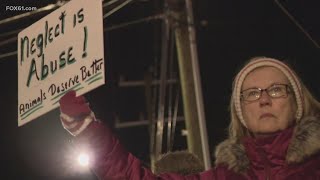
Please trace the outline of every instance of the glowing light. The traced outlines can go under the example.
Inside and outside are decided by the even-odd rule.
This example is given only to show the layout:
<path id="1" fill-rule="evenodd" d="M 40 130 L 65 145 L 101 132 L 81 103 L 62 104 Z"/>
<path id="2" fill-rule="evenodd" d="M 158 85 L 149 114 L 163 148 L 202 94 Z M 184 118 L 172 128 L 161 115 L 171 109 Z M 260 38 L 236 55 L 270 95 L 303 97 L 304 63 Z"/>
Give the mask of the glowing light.
<path id="1" fill-rule="evenodd" d="M 89 162 L 89 156 L 87 154 L 83 153 L 78 156 L 78 161 L 81 166 L 88 166 Z"/>

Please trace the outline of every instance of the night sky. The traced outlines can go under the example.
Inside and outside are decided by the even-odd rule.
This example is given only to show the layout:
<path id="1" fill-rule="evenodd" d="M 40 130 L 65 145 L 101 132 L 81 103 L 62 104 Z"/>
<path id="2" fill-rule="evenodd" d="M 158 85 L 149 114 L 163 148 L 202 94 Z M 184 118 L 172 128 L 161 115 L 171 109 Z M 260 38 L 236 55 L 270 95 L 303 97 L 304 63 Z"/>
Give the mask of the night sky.
<path id="1" fill-rule="evenodd" d="M 232 79 L 242 64 L 252 57 L 257 56 L 267 56 L 286 60 L 291 64 L 314 95 L 319 99 L 320 95 L 319 79 L 320 75 L 320 52 L 315 43 L 320 44 L 319 5 L 313 0 L 308 2 L 299 0 L 278 0 L 296 21 L 294 22 L 282 11 L 275 1 L 269 0 L 197 0 L 194 5 L 198 51 L 204 102 L 210 150 L 213 154 L 215 145 L 226 137 L 226 129 L 229 122 L 229 103 Z M 126 148 L 148 165 L 149 141 L 148 126 L 140 126 L 128 128 L 116 128 L 117 118 L 122 122 L 130 122 L 146 119 L 146 106 L 144 86 L 128 87 L 121 87 L 119 83 L 120 79 L 128 81 L 144 81 L 144 75 L 159 63 L 161 42 L 160 25 L 159 19 L 112 30 L 105 31 L 104 36 L 106 80 L 106 84 L 85 95 L 97 117 L 111 126 Z M 75 152 L 71 143 L 71 136 L 62 128 L 59 118 L 59 109 L 54 110 L 19 128 L 17 124 L 17 56 L 11 56 L 0 59 L 1 97 L 1 114 L 0 138 L 1 168 L 0 179 L 96 179 L 90 170 L 80 167 L 74 162 Z M 154 15 L 161 12 L 161 1 L 143 0 L 137 0 L 123 8 L 104 20 L 104 28 Z M 0 55 L 10 52 L 16 51 L 17 42 L 3 43 L 4 41 L 17 35 L 4 36 L 3 34 L 14 30 L 26 28 L 48 13 L 41 14 L 19 20 L 12 23 L 0 24 Z M 18 11 L 5 11 L 6 5 L 18 5 L 42 7 L 55 1 L 45 0 L 18 0 L 1 3 L 1 20 L 22 13 Z M 186 148 L 186 139 L 181 134 L 181 130 L 185 128 L 183 122 L 178 122 L 175 139 L 174 150 Z M 295 24 L 299 23 L 314 41 L 314 42 Z M 175 73 L 177 73 L 177 66 L 175 61 Z M 182 109 L 178 115 L 183 116 Z"/>

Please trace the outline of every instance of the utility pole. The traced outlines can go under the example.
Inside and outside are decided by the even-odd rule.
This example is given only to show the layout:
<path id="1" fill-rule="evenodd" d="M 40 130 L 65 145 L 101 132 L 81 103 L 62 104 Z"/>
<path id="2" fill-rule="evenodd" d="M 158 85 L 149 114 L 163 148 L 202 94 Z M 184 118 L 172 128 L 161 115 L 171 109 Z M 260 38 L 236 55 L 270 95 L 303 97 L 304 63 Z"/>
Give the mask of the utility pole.
<path id="1" fill-rule="evenodd" d="M 184 113 L 186 123 L 188 150 L 198 156 L 203 162 L 206 169 L 211 167 L 210 155 L 208 145 L 207 131 L 205 121 L 201 83 L 199 68 L 194 25 L 192 5 L 191 0 L 166 0 L 171 10 L 170 18 L 173 25 L 175 35 L 178 59 L 180 79 L 182 93 Z"/>

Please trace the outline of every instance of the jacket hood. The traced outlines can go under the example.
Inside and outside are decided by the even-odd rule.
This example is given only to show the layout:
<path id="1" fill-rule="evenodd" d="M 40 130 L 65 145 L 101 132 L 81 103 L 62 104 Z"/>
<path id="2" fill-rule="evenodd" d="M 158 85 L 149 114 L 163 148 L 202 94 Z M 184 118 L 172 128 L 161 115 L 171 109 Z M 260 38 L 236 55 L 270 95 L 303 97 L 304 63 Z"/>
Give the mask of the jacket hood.
<path id="1" fill-rule="evenodd" d="M 305 117 L 298 122 L 294 128 L 292 138 L 291 138 L 286 152 L 285 159 L 286 163 L 291 164 L 300 163 L 309 157 L 319 152 L 320 152 L 320 121 L 319 117 Z M 215 165 L 224 165 L 235 172 L 242 173 L 246 171 L 249 168 L 250 162 L 246 152 L 245 147 L 240 139 L 230 138 L 221 143 L 216 147 L 215 156 Z"/>

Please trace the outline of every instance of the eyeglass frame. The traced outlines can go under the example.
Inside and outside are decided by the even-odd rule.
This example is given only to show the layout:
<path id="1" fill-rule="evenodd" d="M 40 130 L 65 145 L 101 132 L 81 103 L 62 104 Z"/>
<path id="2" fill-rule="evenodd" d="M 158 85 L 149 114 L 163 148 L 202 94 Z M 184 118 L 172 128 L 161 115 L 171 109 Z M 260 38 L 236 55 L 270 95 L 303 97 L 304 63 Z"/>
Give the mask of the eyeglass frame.
<path id="1" fill-rule="evenodd" d="M 287 84 L 277 83 L 275 83 L 264 89 L 260 88 L 249 88 L 241 91 L 240 94 L 240 100 L 249 102 L 253 102 L 258 100 L 262 97 L 262 93 L 265 91 L 268 96 L 273 99 L 281 98 L 286 97 L 288 97 L 288 95 L 290 92 L 291 86 Z M 286 92 L 284 96 L 275 97 L 271 96 L 268 92 L 268 89 L 274 86 L 276 86 L 277 85 L 281 85 L 285 86 L 285 92 Z M 243 92 L 251 89 L 255 89 L 259 90 L 260 93 L 258 98 L 254 100 L 245 100 L 243 97 Z"/>

